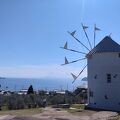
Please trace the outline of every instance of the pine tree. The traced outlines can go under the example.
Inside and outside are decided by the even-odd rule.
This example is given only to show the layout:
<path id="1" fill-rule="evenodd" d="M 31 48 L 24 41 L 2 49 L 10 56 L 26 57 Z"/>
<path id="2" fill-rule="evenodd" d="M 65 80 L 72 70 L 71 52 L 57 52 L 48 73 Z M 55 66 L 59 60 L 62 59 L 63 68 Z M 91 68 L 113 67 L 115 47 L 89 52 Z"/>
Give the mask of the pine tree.
<path id="1" fill-rule="evenodd" d="M 30 87 L 28 89 L 27 94 L 34 94 L 33 86 L 31 84 Z"/>

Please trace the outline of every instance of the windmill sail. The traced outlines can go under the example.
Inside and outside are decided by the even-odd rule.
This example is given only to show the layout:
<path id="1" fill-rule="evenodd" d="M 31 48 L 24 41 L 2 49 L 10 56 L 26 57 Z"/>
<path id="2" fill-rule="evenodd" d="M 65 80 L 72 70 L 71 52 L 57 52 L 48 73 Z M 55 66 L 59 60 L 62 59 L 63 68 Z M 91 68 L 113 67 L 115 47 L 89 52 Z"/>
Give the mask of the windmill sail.
<path id="1" fill-rule="evenodd" d="M 71 34 L 68 30 L 68 33 L 78 42 L 83 46 L 89 51 L 90 51 L 89 48 L 84 45 L 80 40 L 75 37 L 76 36 L 71 35 Z"/>
<path id="2" fill-rule="evenodd" d="M 80 59 L 69 62 L 70 63 L 68 64 L 73 63 L 86 59 L 87 58 L 84 58 Z"/>
<path id="3" fill-rule="evenodd" d="M 81 71 L 78 75 L 79 77 L 81 75 L 84 70 L 87 66 L 87 64 Z"/>
<path id="4" fill-rule="evenodd" d="M 83 26 L 82 24 L 83 29 L 87 29 L 89 27 L 87 26 Z"/>
<path id="5" fill-rule="evenodd" d="M 70 51 L 78 53 L 85 54 L 86 55 L 88 53 L 78 51 L 73 49 L 69 49 L 67 45 L 67 41 L 64 46 L 65 47 L 60 47 L 60 48 Z"/>
<path id="6" fill-rule="evenodd" d="M 95 28 L 96 31 L 100 31 L 102 30 L 96 27 Z"/>
<path id="7" fill-rule="evenodd" d="M 84 31 L 85 36 L 87 39 L 89 46 L 88 46 L 81 42 L 81 40 L 80 40 L 75 36 L 76 32 L 76 30 L 72 32 L 69 32 L 68 30 L 68 32 L 70 35 L 71 36 L 85 48 L 86 48 L 86 51 L 87 49 L 89 53 L 92 49 L 92 45 L 90 41 L 89 37 L 87 33 L 87 29 L 90 27 L 84 25 L 81 23 L 83 31 Z M 68 60 L 65 56 L 65 60 L 64 64 L 61 65 L 66 65 L 77 62 L 83 60 L 87 58 L 87 55 L 88 53 L 83 52 L 68 48 L 68 43 L 66 42 L 63 47 L 59 47 L 61 48 L 69 51 L 80 53 L 85 55 L 85 57 L 83 58 L 72 61 L 68 61 Z M 84 66 L 82 70 L 80 71 L 78 75 L 74 75 L 72 72 L 71 74 L 73 78 L 74 79 L 72 83 L 74 83 L 77 78 L 81 75 L 87 66 L 88 65 Z M 97 31 L 98 31 L 102 30 L 97 27 L 96 26 L 95 24 L 94 29 L 94 44 L 93 48 L 95 46 L 96 32 Z"/>
<path id="8" fill-rule="evenodd" d="M 94 26 L 94 48 L 95 46 L 96 42 L 95 44 L 96 36 L 96 31 L 100 31 L 102 30 L 97 27 L 96 28 L 96 23 Z"/>
<path id="9" fill-rule="evenodd" d="M 77 76 L 72 73 L 71 74 L 73 78 L 75 82 L 76 78 L 77 80 Z"/>
<path id="10" fill-rule="evenodd" d="M 65 49 L 73 52 L 82 53 L 80 54 L 85 54 L 86 56 L 86 53 L 85 52 L 81 52 L 76 50 L 70 49 Z"/>
<path id="11" fill-rule="evenodd" d="M 92 45 L 91 44 L 88 36 L 86 30 L 88 27 L 89 26 L 85 26 L 81 23 L 83 30 L 87 39 L 91 49 L 92 49 Z"/>
<path id="12" fill-rule="evenodd" d="M 74 81 L 72 83 L 76 82 L 75 81 L 82 73 L 87 66 L 87 64 L 80 72 L 78 75 L 78 77 L 77 75 L 75 80 L 74 78 Z"/>
<path id="13" fill-rule="evenodd" d="M 63 66 L 64 65 L 70 64 L 69 63 L 66 57 L 65 56 L 65 60 L 64 64 L 60 64 Z"/>
<path id="14" fill-rule="evenodd" d="M 64 46 L 64 49 L 67 49 L 68 47 L 67 41 Z"/>
<path id="15" fill-rule="evenodd" d="M 66 57 L 65 58 L 65 63 L 60 65 L 65 65 L 73 63 L 86 59 L 87 58 L 83 58 L 69 62 L 68 61 Z"/>
<path id="16" fill-rule="evenodd" d="M 66 57 L 65 58 L 65 64 L 68 64 L 69 63 Z"/>
<path id="17" fill-rule="evenodd" d="M 73 37 L 75 35 L 76 31 L 76 30 L 71 33 L 70 33 Z"/>

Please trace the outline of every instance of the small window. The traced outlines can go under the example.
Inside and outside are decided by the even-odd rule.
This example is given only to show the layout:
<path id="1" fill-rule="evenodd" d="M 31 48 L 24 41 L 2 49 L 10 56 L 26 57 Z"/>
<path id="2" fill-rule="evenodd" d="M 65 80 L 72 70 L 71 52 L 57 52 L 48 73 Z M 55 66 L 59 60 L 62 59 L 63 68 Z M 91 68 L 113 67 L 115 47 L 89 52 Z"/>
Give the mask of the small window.
<path id="1" fill-rule="evenodd" d="M 107 101 L 108 97 L 106 94 L 104 97 Z"/>
<path id="2" fill-rule="evenodd" d="M 89 95 L 90 93 L 90 97 L 93 97 L 93 91 L 90 91 Z"/>
<path id="3" fill-rule="evenodd" d="M 107 83 L 111 83 L 111 74 L 107 74 Z"/>
<path id="4" fill-rule="evenodd" d="M 120 52 L 118 55 L 119 59 L 120 57 Z"/>
<path id="5" fill-rule="evenodd" d="M 97 79 L 97 73 L 94 77 L 94 79 Z"/>
<path id="6" fill-rule="evenodd" d="M 117 74 L 116 73 L 113 77 L 113 78 L 117 78 Z"/>

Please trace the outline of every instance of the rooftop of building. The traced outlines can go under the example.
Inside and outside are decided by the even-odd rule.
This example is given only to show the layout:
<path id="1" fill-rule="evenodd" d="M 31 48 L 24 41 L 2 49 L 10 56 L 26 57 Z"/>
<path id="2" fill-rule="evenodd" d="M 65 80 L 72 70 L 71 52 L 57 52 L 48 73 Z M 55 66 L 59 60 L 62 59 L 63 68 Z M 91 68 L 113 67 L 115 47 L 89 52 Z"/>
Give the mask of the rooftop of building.
<path id="1" fill-rule="evenodd" d="M 120 52 L 120 45 L 116 42 L 109 36 L 105 36 L 107 37 L 104 37 L 102 41 L 101 41 L 88 53 L 89 55 L 92 54 L 96 53 L 109 52 Z"/>

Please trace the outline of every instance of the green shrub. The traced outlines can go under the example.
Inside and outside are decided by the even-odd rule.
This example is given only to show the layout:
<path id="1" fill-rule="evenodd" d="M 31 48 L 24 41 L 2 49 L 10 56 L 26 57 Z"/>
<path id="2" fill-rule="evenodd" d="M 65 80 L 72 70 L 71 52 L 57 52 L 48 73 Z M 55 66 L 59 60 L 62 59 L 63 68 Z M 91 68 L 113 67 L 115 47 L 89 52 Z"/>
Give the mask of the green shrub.
<path id="1" fill-rule="evenodd" d="M 23 109 L 25 108 L 25 105 L 23 97 L 19 95 L 15 94 L 8 97 L 8 104 L 7 102 L 8 106 L 9 111 L 10 110 Z"/>

